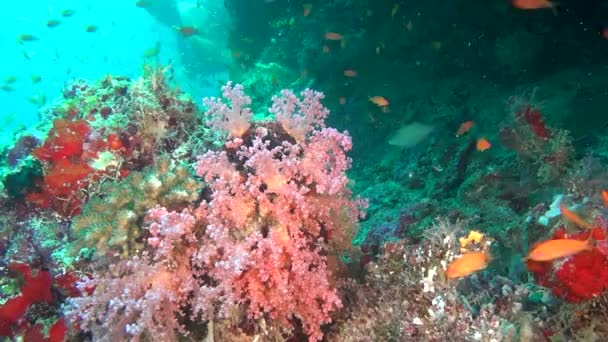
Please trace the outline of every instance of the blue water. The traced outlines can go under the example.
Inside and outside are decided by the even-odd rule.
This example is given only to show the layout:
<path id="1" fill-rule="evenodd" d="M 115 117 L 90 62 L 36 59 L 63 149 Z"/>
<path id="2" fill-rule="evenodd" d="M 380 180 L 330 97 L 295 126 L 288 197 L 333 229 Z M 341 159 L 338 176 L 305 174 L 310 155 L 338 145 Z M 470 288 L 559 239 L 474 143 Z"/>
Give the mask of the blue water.
<path id="1" fill-rule="evenodd" d="M 95 80 L 107 74 L 121 75 L 136 78 L 141 74 L 144 61 L 173 66 L 174 84 L 179 84 L 182 89 L 193 94 L 196 98 L 213 93 L 217 86 L 216 78 L 226 79 L 225 70 L 217 68 L 202 75 L 195 70 L 188 70 L 184 68 L 178 46 L 182 38 L 171 25 L 180 23 L 162 23 L 144 9 L 136 6 L 135 1 L 125 0 L 91 1 L 5 1 L 0 16 L 2 27 L 0 34 L 1 66 L 0 83 L 8 77 L 16 77 L 16 81 L 11 85 L 14 91 L 0 91 L 0 102 L 2 106 L 0 117 L 4 131 L 11 132 L 23 125 L 28 127 L 37 120 L 38 106 L 29 102 L 27 97 L 43 94 L 49 101 L 58 96 L 66 80 L 77 78 Z M 35 35 L 39 40 L 18 44 L 17 37 L 22 34 Z M 143 56 L 145 51 L 155 47 L 157 43 L 161 45 L 157 56 L 148 59 Z M 181 1 L 177 4 L 183 8 L 190 8 L 196 6 L 196 1 Z M 48 19 L 58 19 L 62 22 L 54 28 L 47 27 Z M 75 15 L 63 18 L 60 13 L 66 9 L 73 10 Z M 87 25 L 97 25 L 97 31 L 91 33 L 84 31 Z M 226 20 L 218 15 L 208 17 L 209 22 Z M 40 83 L 32 84 L 31 75 L 40 75 Z M 201 77 L 208 78 L 207 82 L 200 82 Z"/>

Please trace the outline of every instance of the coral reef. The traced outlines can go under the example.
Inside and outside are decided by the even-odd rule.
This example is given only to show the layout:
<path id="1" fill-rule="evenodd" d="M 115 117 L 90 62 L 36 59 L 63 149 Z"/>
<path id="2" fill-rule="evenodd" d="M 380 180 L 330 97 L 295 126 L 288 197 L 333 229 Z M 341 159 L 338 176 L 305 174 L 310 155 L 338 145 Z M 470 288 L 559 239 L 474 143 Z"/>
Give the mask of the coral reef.
<path id="1" fill-rule="evenodd" d="M 141 221 L 149 210 L 158 205 L 176 210 L 181 210 L 199 197 L 200 184 L 190 176 L 188 168 L 167 157 L 159 157 L 155 165 L 147 167 L 140 171 L 133 171 L 126 178 L 118 180 L 109 180 L 102 183 L 97 191 L 98 195 L 84 205 L 82 213 L 74 217 L 70 228 L 78 240 L 73 249 L 76 253 L 83 247 L 94 248 L 96 255 L 118 255 L 125 257 L 136 254 L 143 246 Z"/>
<path id="2" fill-rule="evenodd" d="M 417 244 L 408 239 L 386 244 L 378 260 L 367 264 L 367 274 L 363 283 L 347 282 L 343 287 L 348 303 L 328 341 L 477 341 L 516 339 L 524 333 L 517 323 L 530 290 L 505 278 L 493 278 L 489 282 L 483 273 L 466 282 L 466 287 L 453 281 L 446 281 L 444 274 L 446 266 L 457 254 L 458 247 L 464 244 L 472 248 L 471 242 L 462 239 L 458 242 L 453 232 L 460 230 L 457 225 L 441 220 L 427 230 L 427 236 Z M 530 322 L 534 328 L 526 332 L 540 338 L 539 322 Z M 475 293 L 478 286 L 485 288 L 486 294 Z"/>
<path id="3" fill-rule="evenodd" d="M 91 294 L 72 299 L 67 314 L 96 338 L 120 339 L 152 336 L 171 341 L 185 334 L 202 321 L 209 321 L 208 334 L 214 334 L 211 322 L 224 322 L 216 326 L 235 331 L 248 327 L 250 336 L 292 336 L 316 341 L 323 337 L 322 326 L 332 321 L 332 314 L 343 305 L 334 284 L 341 271 L 339 258 L 350 249 L 350 238 L 364 202 L 351 199 L 345 173 L 351 162 L 345 155 L 352 145 L 349 136 L 323 125 L 328 112 L 321 104 L 322 94 L 308 90 L 302 92 L 303 101 L 287 90 L 273 100 L 272 110 L 282 121 L 255 123 L 241 133 L 229 127 L 245 127 L 240 119 L 250 101 L 244 94 L 241 86 L 228 83 L 223 90 L 233 107 L 227 106 L 219 100 L 205 100 L 209 107 L 207 115 L 220 118 L 210 123 L 235 134 L 225 143 L 224 151 L 209 151 L 198 158 L 197 173 L 207 184 L 201 204 L 195 209 L 187 208 L 178 213 L 162 206 L 149 210 L 146 217 L 147 228 L 139 238 L 143 243 L 138 254 L 103 269 L 103 264 L 79 285 L 82 289 L 96 288 Z M 112 234 L 97 234 L 101 241 Z M 288 135 L 286 125 L 296 136 Z M 119 237 L 134 236 L 122 232 Z"/>

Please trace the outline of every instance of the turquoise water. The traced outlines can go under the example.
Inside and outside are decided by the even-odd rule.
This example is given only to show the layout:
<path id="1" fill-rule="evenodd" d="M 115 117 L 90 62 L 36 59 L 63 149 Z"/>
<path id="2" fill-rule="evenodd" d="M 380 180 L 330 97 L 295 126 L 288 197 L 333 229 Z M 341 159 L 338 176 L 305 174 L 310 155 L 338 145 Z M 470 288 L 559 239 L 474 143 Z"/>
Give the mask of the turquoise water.
<path id="1" fill-rule="evenodd" d="M 0 341 L 608 341 L 608 5 L 607 1 L 487 0 L 425 1 L 387 0 L 141 0 L 109 1 L 36 1 L 3 3 L 0 20 L 0 238 Z"/>
<path id="2" fill-rule="evenodd" d="M 38 104 L 33 104 L 27 98 L 43 96 L 49 101 L 58 96 L 64 83 L 75 78 L 96 79 L 109 74 L 124 75 L 135 79 L 139 75 L 144 61 L 173 66 L 175 81 L 180 83 L 180 87 L 200 97 L 213 94 L 213 90 L 204 84 L 217 83 L 216 78 L 226 71 L 225 67 L 214 66 L 215 70 L 204 70 L 202 76 L 194 70 L 185 70 L 182 60 L 184 52 L 180 50 L 183 46 L 182 37 L 175 34 L 175 27 L 182 26 L 175 3 L 159 4 L 157 8 L 149 8 L 165 15 L 168 22 L 160 22 L 145 8 L 137 7 L 134 1 L 112 1 L 100 3 L 92 1 L 60 1 L 56 2 L 37 1 L 33 2 L 11 2 L 5 5 L 2 15 L 3 28 L 1 38 L 2 49 L 3 79 L 15 77 L 16 81 L 10 85 L 14 90 L 0 92 L 0 100 L 5 104 L 1 115 L 11 123 L 3 126 L 5 130 L 12 131 L 20 125 L 30 125 L 36 121 Z M 205 25 L 217 24 L 225 21 L 223 12 L 205 19 Z M 17 37 L 22 34 L 33 34 L 38 40 L 17 45 Z M 196 6 L 196 2 L 181 1 L 182 11 L 187 12 Z M 84 29 L 91 24 L 99 28 L 90 34 Z M 146 53 L 159 46 L 156 56 L 146 57 Z M 59 20 L 60 24 L 54 27 L 48 27 L 48 20 Z M 65 17 L 60 13 L 65 10 L 75 11 L 73 16 Z M 208 77 L 211 71 L 216 75 L 203 83 L 200 78 Z M 33 84 L 32 75 L 40 77 L 40 82 Z M 191 17 L 201 13 L 190 13 Z"/>

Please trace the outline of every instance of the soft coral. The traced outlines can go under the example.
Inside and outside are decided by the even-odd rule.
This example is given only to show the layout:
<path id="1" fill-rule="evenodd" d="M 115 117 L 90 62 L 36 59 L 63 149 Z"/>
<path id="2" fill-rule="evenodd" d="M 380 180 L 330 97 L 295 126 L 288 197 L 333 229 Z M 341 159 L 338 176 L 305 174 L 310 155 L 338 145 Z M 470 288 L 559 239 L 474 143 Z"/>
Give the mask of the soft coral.
<path id="1" fill-rule="evenodd" d="M 23 318 L 32 304 L 41 303 L 51 303 L 56 299 L 51 289 L 54 283 L 57 287 L 62 287 L 63 285 L 54 280 L 50 272 L 46 270 L 34 270 L 29 265 L 22 263 L 15 262 L 8 265 L 8 269 L 15 278 L 21 280 L 20 294 L 8 299 L 4 304 L 0 306 L 0 336 L 10 337 L 16 334 L 23 334 L 24 338 L 35 336 L 40 336 L 40 341 L 62 341 L 66 331 L 65 324 L 62 319 L 57 320 L 51 329 L 49 339 L 42 338 L 41 329 L 40 324 L 31 325 L 23 321 Z M 71 295 L 79 295 L 79 292 L 70 294 Z"/>
<path id="2" fill-rule="evenodd" d="M 46 165 L 44 177 L 41 186 L 41 191 L 28 193 L 27 197 L 28 201 L 35 204 L 44 209 L 50 208 L 65 216 L 70 216 L 78 213 L 84 198 L 82 190 L 88 186 L 88 178 L 95 172 L 86 162 L 84 147 L 85 142 L 92 129 L 84 120 L 70 121 L 56 118 L 48 138 L 43 145 L 35 149 L 32 154 Z"/>
<path id="3" fill-rule="evenodd" d="M 562 262 L 549 262 L 541 263 L 528 261 L 528 267 L 538 281 L 540 285 L 550 288 L 555 295 L 569 302 L 576 303 L 588 300 L 600 294 L 608 288 L 608 258 L 597 246 L 591 249 L 577 254 L 569 258 Z M 606 237 L 606 230 L 601 227 L 597 227 L 590 230 L 573 234 L 567 234 L 563 228 L 560 228 L 555 231 L 553 238 L 558 239 L 568 238 L 581 240 L 585 240 L 589 238 L 600 241 L 604 241 Z"/>
<path id="4" fill-rule="evenodd" d="M 53 123 L 53 128 L 44 144 L 33 151 L 33 155 L 41 161 L 56 162 L 62 159 L 80 156 L 83 152 L 83 144 L 87 136 L 91 130 L 87 122 L 82 120 L 72 121 L 61 119 L 56 119 Z"/>

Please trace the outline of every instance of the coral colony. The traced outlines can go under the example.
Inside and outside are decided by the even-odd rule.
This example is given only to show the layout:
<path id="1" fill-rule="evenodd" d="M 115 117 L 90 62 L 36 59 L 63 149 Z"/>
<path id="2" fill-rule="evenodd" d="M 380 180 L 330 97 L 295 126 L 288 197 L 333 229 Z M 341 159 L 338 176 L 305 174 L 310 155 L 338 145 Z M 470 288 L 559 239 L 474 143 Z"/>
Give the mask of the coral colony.
<path id="1" fill-rule="evenodd" d="M 383 191 L 368 186 L 356 197 L 350 189 L 358 187 L 345 173 L 351 168 L 351 135 L 326 126 L 329 110 L 321 103 L 325 95 L 307 88 L 298 95 L 287 89 L 272 97 L 268 115 L 257 119 L 242 85 L 229 82 L 222 88 L 222 98 L 205 98 L 201 114 L 188 96 L 165 85 L 164 70 L 148 68 L 139 80 L 108 76 L 96 82 L 77 80 L 67 85 L 62 98 L 43 109 L 43 122 L 34 130 L 23 132 L 6 155 L 7 171 L 3 176 L 6 208 L 13 212 L 3 217 L 1 248 L 0 336 L 28 341 L 99 340 L 179 340 L 183 338 L 210 341 L 448 341 L 546 340 L 553 336 L 585 336 L 583 319 L 568 310 L 574 304 L 593 303 L 580 312 L 594 313 L 606 305 L 605 292 L 608 287 L 608 248 L 606 242 L 608 193 L 593 181 L 601 170 L 591 158 L 576 162 L 568 132 L 547 126 L 539 108 L 518 98 L 498 136 L 533 185 L 553 184 L 569 169 L 569 195 L 557 195 L 553 204 L 533 207 L 525 218 L 512 225 L 530 224 L 524 239 L 507 231 L 474 230 L 465 212 L 449 211 L 440 220 L 431 215 L 437 203 L 426 201 L 395 208 L 396 198 L 402 194 L 398 184 L 383 184 Z M 428 191 L 449 194 L 462 187 L 457 196 L 468 199 L 489 196 L 491 190 L 503 206 L 490 205 L 498 218 L 525 212 L 527 204 L 518 193 L 523 188 L 498 184 L 499 172 L 471 173 L 476 153 L 474 138 L 458 152 L 448 174 L 431 163 L 419 164 L 444 182 Z M 409 172 L 407 182 L 414 190 L 429 187 Z M 516 248 L 523 253 L 509 259 L 500 248 Z M 462 125 L 457 136 L 466 135 L 473 122 Z M 535 281 L 522 281 L 528 269 Z M 550 226 L 553 237 L 546 239 Z"/>

